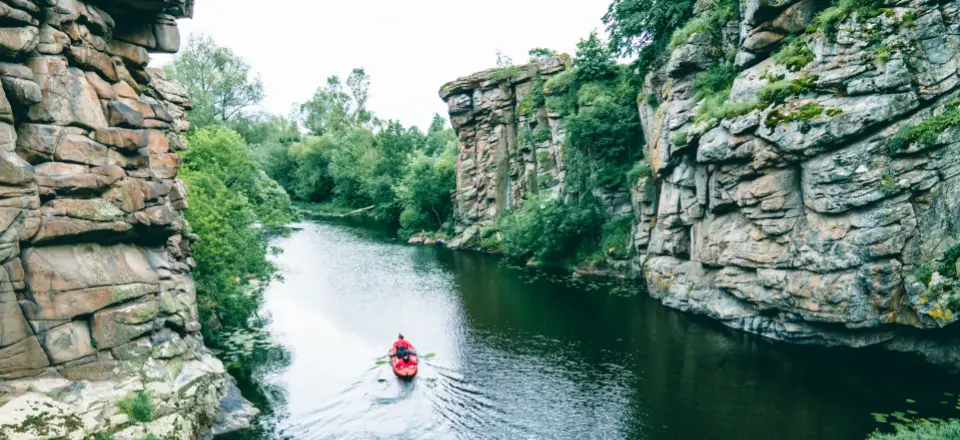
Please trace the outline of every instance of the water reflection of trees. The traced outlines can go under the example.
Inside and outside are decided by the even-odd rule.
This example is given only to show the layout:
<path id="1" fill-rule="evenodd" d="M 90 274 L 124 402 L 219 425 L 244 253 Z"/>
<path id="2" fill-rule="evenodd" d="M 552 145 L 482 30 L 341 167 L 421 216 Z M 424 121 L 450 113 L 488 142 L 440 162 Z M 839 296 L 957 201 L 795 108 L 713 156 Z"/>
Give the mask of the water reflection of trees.
<path id="1" fill-rule="evenodd" d="M 226 365 L 231 375 L 236 379 L 243 396 L 257 407 L 261 412 L 249 430 L 218 436 L 216 440 L 295 440 L 282 432 L 280 426 L 289 416 L 287 409 L 287 391 L 269 379 L 290 366 L 292 358 L 290 352 L 281 345 L 270 343 L 268 344 L 255 344 L 251 349 L 234 352 Z M 252 330 L 264 334 L 269 331 L 261 323 Z"/>

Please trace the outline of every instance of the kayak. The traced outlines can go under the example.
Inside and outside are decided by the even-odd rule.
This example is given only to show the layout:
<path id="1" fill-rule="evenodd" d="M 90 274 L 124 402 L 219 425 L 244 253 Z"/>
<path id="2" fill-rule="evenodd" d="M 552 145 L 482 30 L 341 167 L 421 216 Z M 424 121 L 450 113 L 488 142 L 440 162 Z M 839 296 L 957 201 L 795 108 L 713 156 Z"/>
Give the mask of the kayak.
<path id="1" fill-rule="evenodd" d="M 388 351 L 391 366 L 395 374 L 399 377 L 412 378 L 418 373 L 418 359 L 414 350 L 409 356 L 409 364 L 399 357 L 395 356 L 396 350 L 392 348 Z"/>

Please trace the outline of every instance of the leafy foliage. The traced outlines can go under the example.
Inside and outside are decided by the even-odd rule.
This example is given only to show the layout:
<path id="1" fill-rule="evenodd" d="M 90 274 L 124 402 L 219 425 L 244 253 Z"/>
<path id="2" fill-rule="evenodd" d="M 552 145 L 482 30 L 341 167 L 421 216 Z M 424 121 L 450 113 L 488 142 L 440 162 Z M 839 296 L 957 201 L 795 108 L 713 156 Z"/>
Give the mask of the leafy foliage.
<path id="1" fill-rule="evenodd" d="M 945 131 L 954 127 L 960 126 L 960 110 L 955 103 L 950 103 L 945 111 L 939 115 L 933 116 L 919 123 L 901 128 L 899 132 L 888 140 L 887 145 L 888 151 L 893 154 L 903 151 L 913 145 L 919 148 L 927 148 L 935 146 L 940 135 Z"/>
<path id="2" fill-rule="evenodd" d="M 810 30 L 822 29 L 825 35 L 831 40 L 835 40 L 837 34 L 841 23 L 849 18 L 856 18 L 862 20 L 878 16 L 882 13 L 881 8 L 884 4 L 884 0 L 838 0 L 836 4 L 820 12 L 815 18 L 811 26 Z"/>
<path id="3" fill-rule="evenodd" d="M 234 328 L 243 327 L 259 308 L 260 292 L 251 286 L 250 280 L 268 281 L 275 276 L 276 270 L 266 258 L 268 252 L 267 235 L 262 227 L 282 227 L 293 219 L 289 198 L 282 188 L 258 169 L 241 137 L 235 132 L 217 127 L 200 129 L 189 137 L 190 147 L 185 156 L 180 175 L 190 188 L 186 217 L 192 229 L 200 237 L 191 250 L 198 265 L 194 272 L 198 293 L 198 306 L 204 325 L 205 337 L 216 345 L 218 330 L 223 327 Z"/>
<path id="4" fill-rule="evenodd" d="M 240 116 L 245 109 L 261 101 L 264 97 L 264 88 L 260 78 L 250 78 L 250 66 L 241 58 L 227 48 L 218 46 L 209 34 L 190 35 L 186 47 L 164 69 L 169 80 L 185 86 L 193 102 L 193 108 L 189 114 L 192 125 L 199 128 L 219 123 L 227 123 Z"/>
<path id="5" fill-rule="evenodd" d="M 694 0 L 683 0 L 664 2 L 653 0 L 614 0 L 603 18 L 609 38 L 609 46 L 616 55 L 623 56 L 636 56 L 635 66 L 640 79 L 650 69 L 656 59 L 664 53 L 674 31 L 684 25 L 692 15 Z"/>
<path id="6" fill-rule="evenodd" d="M 776 63 L 785 65 L 791 71 L 797 71 L 814 60 L 814 56 L 807 43 L 802 37 L 789 36 L 782 47 L 772 56 Z"/>
<path id="7" fill-rule="evenodd" d="M 152 398 L 146 393 L 142 391 L 137 393 L 129 395 L 117 402 L 116 406 L 132 420 L 142 423 L 152 421 L 154 408 Z"/>
<path id="8" fill-rule="evenodd" d="M 727 22 L 738 18 L 739 12 L 739 3 L 735 1 L 725 0 L 719 0 L 715 5 L 700 15 L 688 21 L 680 28 L 673 32 L 670 39 L 669 50 L 687 43 L 692 35 L 698 33 L 708 33 L 715 42 L 719 42 L 722 36 L 721 32 Z"/>
<path id="9" fill-rule="evenodd" d="M 403 232 L 409 235 L 420 231 L 436 231 L 446 222 L 450 220 L 453 209 L 451 191 L 456 185 L 456 173 L 452 151 L 448 150 L 448 154 L 438 157 L 433 157 L 423 154 L 418 155 L 411 163 L 408 171 L 397 185 L 395 189 L 398 195 L 399 202 L 403 209 L 399 219 Z"/>
<path id="10" fill-rule="evenodd" d="M 596 203 L 591 200 L 580 202 L 565 202 L 557 198 L 545 200 L 533 195 L 523 203 L 522 209 L 511 211 L 501 218 L 496 228 L 502 235 L 501 247 L 507 256 L 519 260 L 532 259 L 544 264 L 557 265 L 568 261 L 581 245 L 596 237 L 602 218 Z"/>
<path id="11" fill-rule="evenodd" d="M 605 46 L 598 36 L 596 32 L 591 32 L 587 39 L 578 41 L 576 54 L 573 63 L 576 70 L 577 80 L 581 83 L 587 83 L 593 81 L 601 81 L 616 78 L 617 74 L 617 65 L 612 52 Z"/>

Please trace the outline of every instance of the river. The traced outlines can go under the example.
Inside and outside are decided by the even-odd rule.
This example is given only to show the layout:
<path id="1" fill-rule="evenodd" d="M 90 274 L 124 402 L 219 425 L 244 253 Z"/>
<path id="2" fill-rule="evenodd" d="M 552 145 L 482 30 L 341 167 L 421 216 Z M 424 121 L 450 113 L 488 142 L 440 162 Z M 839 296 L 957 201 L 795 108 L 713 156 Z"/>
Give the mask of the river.
<path id="1" fill-rule="evenodd" d="M 257 430 L 233 438 L 282 439 L 692 439 L 727 440 L 778 439 L 860 440 L 879 426 L 870 413 L 912 409 L 928 414 L 944 414 L 944 392 L 957 388 L 956 380 L 907 356 L 871 350 L 830 349 L 774 343 L 666 308 L 642 294 L 625 297 L 623 288 L 572 281 L 509 267 L 493 256 L 400 244 L 381 228 L 362 222 L 303 222 L 292 235 L 275 241 L 284 253 L 274 258 L 286 280 L 272 284 L 265 294 L 264 313 L 270 317 L 269 331 L 289 355 L 261 365 L 256 383 L 244 383 L 245 392 L 267 396 L 262 404 L 269 407 Z M 387 366 L 376 364 L 400 331 L 423 353 L 435 353 L 412 382 L 397 380 Z"/>

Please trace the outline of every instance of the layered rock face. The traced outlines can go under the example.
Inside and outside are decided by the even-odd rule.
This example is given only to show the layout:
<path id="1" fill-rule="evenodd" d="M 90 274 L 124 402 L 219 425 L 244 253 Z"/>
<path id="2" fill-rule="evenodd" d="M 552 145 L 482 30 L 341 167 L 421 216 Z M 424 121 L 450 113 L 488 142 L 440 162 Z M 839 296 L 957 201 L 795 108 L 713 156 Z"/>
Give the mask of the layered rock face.
<path id="1" fill-rule="evenodd" d="M 861 12 L 812 30 L 815 15 L 830 4 L 813 0 L 741 0 L 739 18 L 677 43 L 647 78 L 638 108 L 644 125 L 645 155 L 655 175 L 639 179 L 631 190 L 638 266 L 650 293 L 670 307 L 709 316 L 731 327 L 786 341 L 829 345 L 874 346 L 921 353 L 929 360 L 958 370 L 960 359 L 954 323 L 960 310 L 955 276 L 938 273 L 955 265 L 960 235 L 960 120 L 957 112 L 960 59 L 960 11 L 955 3 L 920 0 L 891 3 L 871 14 Z M 461 142 L 457 195 L 459 225 L 485 224 L 502 209 L 503 176 L 511 162 L 496 154 L 499 142 L 508 146 L 511 97 L 483 73 L 448 85 L 443 92 Z M 693 88 L 697 77 L 727 59 L 734 59 L 736 77 L 723 111 L 711 116 Z M 695 5 L 696 16 L 707 16 L 717 4 L 702 0 Z"/>
<path id="2" fill-rule="evenodd" d="M 174 18 L 190 15 L 191 0 L 98 1 L 62 0 L 1 0 L 0 5 L 0 303 L 0 389 L 0 438 L 83 438 L 85 432 L 118 432 L 117 438 L 143 437 L 144 429 L 120 413 L 114 402 L 140 390 L 153 396 L 156 420 L 147 428 L 157 435 L 199 439 L 218 423 L 220 398 L 231 395 L 233 385 L 222 366 L 205 348 L 200 337 L 189 245 L 195 237 L 185 233 L 186 186 L 176 178 L 188 124 L 185 111 L 191 106 L 184 89 L 165 80 L 161 72 L 146 68 L 150 52 L 177 52 L 180 39 Z M 44 426 L 29 426 L 27 416 L 43 417 Z"/>
<path id="3" fill-rule="evenodd" d="M 647 77 L 646 91 L 662 99 L 659 108 L 641 104 L 649 157 L 656 174 L 656 181 L 639 183 L 656 188 L 655 227 L 638 233 L 637 247 L 645 254 L 645 274 L 650 293 L 670 306 L 715 317 L 729 326 L 792 342 L 862 346 L 879 344 L 898 350 L 920 351 L 935 362 L 960 367 L 950 332 L 940 329 L 954 322 L 955 288 L 937 288 L 938 275 L 928 284 L 915 274 L 944 260 L 944 253 L 960 241 L 960 181 L 957 170 L 960 146 L 956 122 L 942 124 L 930 141 L 912 142 L 908 133 L 924 131 L 954 104 L 960 63 L 957 4 L 922 0 L 888 5 L 876 14 L 859 14 L 842 21 L 835 33 L 824 26 L 789 43 L 797 58 L 770 57 L 787 34 L 802 32 L 824 6 L 811 0 L 778 2 L 750 0 L 741 4 L 742 20 L 728 23 L 720 42 L 695 34 L 671 53 L 668 62 Z M 695 77 L 712 65 L 718 44 L 722 50 L 735 52 L 738 70 L 729 101 L 737 104 L 760 100 L 748 113 L 719 120 L 696 119 L 701 110 L 692 90 Z M 778 86 L 786 88 L 777 99 L 768 99 Z M 681 132 L 685 142 L 670 142 Z M 702 2 L 697 7 L 705 11 L 712 5 Z"/>
<path id="4" fill-rule="evenodd" d="M 456 238 L 449 245 L 458 247 L 473 240 L 483 227 L 492 225 L 507 208 L 521 203 L 527 195 L 547 191 L 558 192 L 562 186 L 565 174 L 562 160 L 563 124 L 558 115 L 549 113 L 546 108 L 539 108 L 532 112 L 518 111 L 518 106 L 535 88 L 537 81 L 543 81 L 569 67 L 569 59 L 547 58 L 539 62 L 522 66 L 488 70 L 464 77 L 443 86 L 439 95 L 448 105 L 452 125 L 458 135 L 460 147 L 457 162 L 457 189 L 454 196 L 456 209 L 454 214 Z"/>

